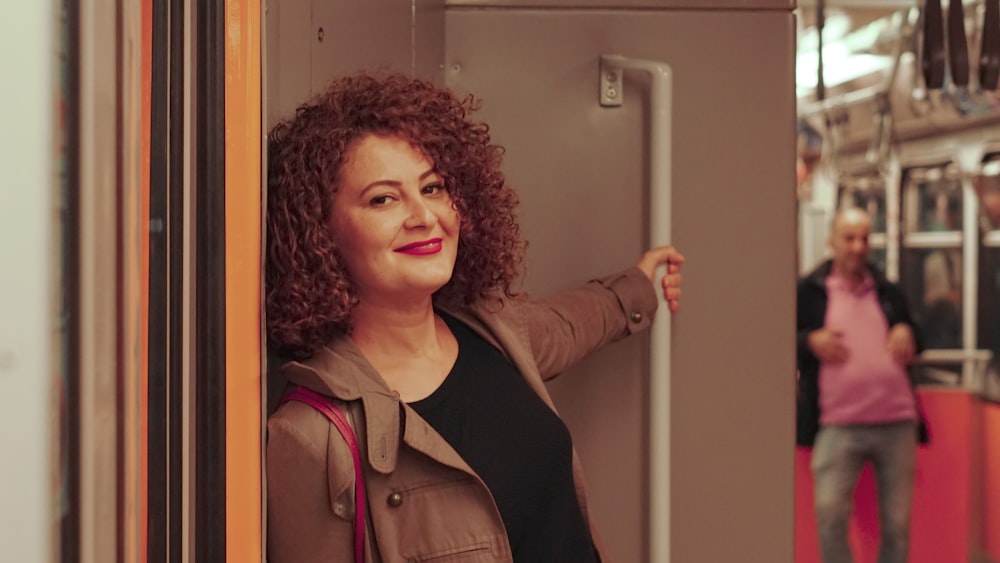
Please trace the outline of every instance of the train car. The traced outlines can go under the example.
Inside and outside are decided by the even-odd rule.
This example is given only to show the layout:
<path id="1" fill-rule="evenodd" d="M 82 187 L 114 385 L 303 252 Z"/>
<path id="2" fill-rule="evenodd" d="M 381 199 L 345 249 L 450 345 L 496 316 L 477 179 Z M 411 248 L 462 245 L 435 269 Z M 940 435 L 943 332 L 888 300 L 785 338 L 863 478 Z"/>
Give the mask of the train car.
<path id="1" fill-rule="evenodd" d="M 962 2 L 970 80 L 959 86 L 957 48 L 941 51 L 923 5 L 914 1 L 670 0 L 248 0 L 99 1 L 20 4 L 7 14 L 2 58 L 19 77 L 0 101 L 15 131 L 4 152 L 0 256 L 9 265 L 0 288 L 0 371 L 5 459 L 0 469 L 0 553 L 9 560 L 76 562 L 266 561 L 265 420 L 282 382 L 274 377 L 262 320 L 266 132 L 336 75 L 373 68 L 397 70 L 480 96 L 493 139 L 507 148 L 503 169 L 522 200 L 520 220 L 530 244 L 525 289 L 540 294 L 619 268 L 654 241 L 671 240 L 688 256 L 682 314 L 658 317 L 657 332 L 606 348 L 550 385 L 583 460 L 597 522 L 615 559 L 658 563 L 708 561 L 813 562 L 807 452 L 794 450 L 795 278 L 824 256 L 829 217 L 839 206 L 860 205 L 876 216 L 875 257 L 917 305 L 922 327 L 939 339 L 920 359 L 921 398 L 936 430 L 933 445 L 923 451 L 915 518 L 914 562 L 1000 560 L 1000 386 L 996 375 L 1000 314 L 1000 219 L 993 207 L 1000 182 L 1000 124 L 994 73 L 994 1 Z M 851 19 L 842 38 L 847 49 L 868 49 L 867 71 L 841 82 L 795 86 L 810 32 L 822 19 L 829 32 L 839 12 Z M 856 520 L 855 542 L 871 551 L 873 515 L 862 511 Z M 943 52 L 954 57 L 944 66 L 920 62 Z"/>
<path id="2" fill-rule="evenodd" d="M 3 556 L 26 561 L 262 561 L 267 554 L 263 451 L 269 391 L 267 344 L 262 334 L 261 294 L 264 145 L 268 128 L 338 74 L 373 68 L 390 68 L 480 96 L 493 139 L 506 147 L 505 172 L 521 198 L 522 229 L 531 243 L 525 289 L 542 293 L 628 266 L 649 244 L 671 240 L 692 257 L 683 315 L 661 316 L 654 333 L 607 348 L 553 383 L 551 389 L 588 470 L 590 501 L 611 552 L 622 561 L 788 560 L 793 539 L 791 440 L 793 425 L 794 200 L 788 198 L 794 180 L 793 5 L 787 0 L 484 1 L 319 0 L 115 2 L 25 5 L 6 15 L 12 34 L 48 55 L 50 74 L 17 86 L 51 106 L 31 114 L 52 142 L 35 172 L 61 171 L 5 229 L 12 253 L 27 252 L 16 226 L 26 222 L 49 235 L 30 248 L 53 259 L 17 276 L 34 294 L 3 292 L 18 308 L 51 311 L 45 333 L 14 331 L 4 345 L 34 355 L 4 382 L 11 407 L 4 427 L 33 429 L 16 436 L 18 464 L 4 467 Z M 18 518 L 19 503 L 48 508 Z M 9 106 L 25 129 L 33 120 Z M 30 375 L 31 395 L 15 392 Z M 20 475 L 33 475 L 32 487 L 20 487 Z M 4 55 L 20 62 L 17 42 Z M 705 541 L 724 530 L 727 542 Z"/>
<path id="3" fill-rule="evenodd" d="M 986 561 L 998 558 L 998 437 L 1000 295 L 998 149 L 1000 130 L 996 70 L 1000 53 L 1000 26 L 995 2 L 951 2 L 942 10 L 933 2 L 867 3 L 829 2 L 822 22 L 816 5 L 804 9 L 806 25 L 799 42 L 799 151 L 800 269 L 808 272 L 825 256 L 831 217 L 838 208 L 861 207 L 873 217 L 872 258 L 905 291 L 927 348 L 917 360 L 915 370 L 921 401 L 931 419 L 931 444 L 920 451 L 913 537 L 913 561 Z M 874 557 L 878 512 L 871 506 L 873 486 L 867 474 L 852 538 L 866 556 Z M 815 535 L 800 516 L 796 560 L 815 561 Z M 800 497 L 806 496 L 809 469 L 799 466 Z M 824 81 L 820 81 L 816 62 L 820 48 L 826 54 Z M 950 514 L 948 533 L 940 533 L 941 513 Z M 825 25 L 824 46 L 819 41 L 820 22 Z"/>

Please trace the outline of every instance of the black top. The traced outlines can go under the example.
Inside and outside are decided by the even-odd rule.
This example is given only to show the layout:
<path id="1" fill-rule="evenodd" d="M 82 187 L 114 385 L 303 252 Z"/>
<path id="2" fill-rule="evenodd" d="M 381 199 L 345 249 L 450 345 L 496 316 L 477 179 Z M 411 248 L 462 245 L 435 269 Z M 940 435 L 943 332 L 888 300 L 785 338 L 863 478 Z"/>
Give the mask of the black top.
<path id="1" fill-rule="evenodd" d="M 572 444 L 569 431 L 561 420 L 540 398 L 503 354 L 462 323 L 441 314 L 458 341 L 459 353 L 454 366 L 440 387 L 427 398 L 410 404 L 457 452 L 483 480 L 493 495 L 506 529 L 515 563 L 589 563 L 597 561 L 591 537 L 583 518 L 575 491 L 572 463 Z"/>

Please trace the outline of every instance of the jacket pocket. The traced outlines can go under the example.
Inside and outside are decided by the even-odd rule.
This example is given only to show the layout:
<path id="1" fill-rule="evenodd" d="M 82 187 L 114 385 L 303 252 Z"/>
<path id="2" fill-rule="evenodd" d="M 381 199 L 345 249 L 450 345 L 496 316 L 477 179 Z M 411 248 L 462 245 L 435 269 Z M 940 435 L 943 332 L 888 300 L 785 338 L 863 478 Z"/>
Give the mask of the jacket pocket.
<path id="1" fill-rule="evenodd" d="M 469 563 L 492 562 L 497 560 L 493 555 L 489 543 L 478 544 L 458 547 L 437 552 L 427 553 L 408 560 L 413 562 L 442 563 Z"/>
<path id="2" fill-rule="evenodd" d="M 386 561 L 445 563 L 493 563 L 510 561 L 505 529 L 488 492 L 476 479 L 463 475 L 457 478 L 436 480 L 423 479 L 406 484 L 397 482 L 388 488 L 375 487 L 379 496 L 369 496 L 375 526 L 375 535 Z"/>

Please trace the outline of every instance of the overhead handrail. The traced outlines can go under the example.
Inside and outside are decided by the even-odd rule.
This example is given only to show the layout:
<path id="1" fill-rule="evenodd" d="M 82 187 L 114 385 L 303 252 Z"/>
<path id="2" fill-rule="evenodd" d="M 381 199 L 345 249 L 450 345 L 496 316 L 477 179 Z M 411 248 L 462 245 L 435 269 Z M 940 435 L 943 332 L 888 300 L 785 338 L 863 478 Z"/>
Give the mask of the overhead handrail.
<path id="1" fill-rule="evenodd" d="M 923 9 L 921 14 L 923 26 L 921 57 L 921 67 L 926 89 L 941 88 L 944 81 L 945 59 L 943 31 L 943 17 L 940 0 L 925 0 Z"/>
<path id="2" fill-rule="evenodd" d="M 897 38 L 894 45 L 890 70 L 889 74 L 883 83 L 882 89 L 876 94 L 874 99 L 877 111 L 876 131 L 871 140 L 866 156 L 867 161 L 877 166 L 883 172 L 888 165 L 890 146 L 893 129 L 893 121 L 890 92 L 898 74 L 904 46 L 912 36 L 913 28 L 910 24 L 910 16 L 908 11 L 896 12 L 895 17 L 898 21 L 898 27 Z"/>
<path id="3" fill-rule="evenodd" d="M 948 61 L 952 82 L 958 87 L 964 88 L 968 86 L 970 72 L 969 67 L 968 45 L 965 30 L 965 20 L 963 4 L 960 0 L 953 0 L 948 2 L 948 26 L 947 30 L 948 52 Z M 939 5 L 938 0 L 932 0 Z"/>
<path id="4" fill-rule="evenodd" d="M 833 97 L 829 97 L 820 101 L 800 103 L 797 113 L 801 117 L 811 117 L 819 115 L 828 115 L 834 111 L 839 110 L 856 103 L 872 100 L 880 94 L 883 90 L 883 85 L 875 85 L 860 89 L 848 91 Z"/>
<path id="5" fill-rule="evenodd" d="M 800 101 L 797 112 L 800 117 L 811 117 L 819 115 L 829 116 L 832 112 L 857 103 L 868 102 L 875 103 L 877 110 L 882 103 L 878 98 L 889 95 L 895 82 L 899 76 L 904 54 L 912 49 L 911 45 L 919 39 L 918 29 L 923 26 L 923 12 L 915 6 L 895 12 L 893 16 L 894 21 L 892 25 L 895 30 L 889 71 L 883 80 L 877 84 L 843 92 L 831 97 L 818 98 L 814 101 Z M 915 91 L 922 89 L 920 72 L 909 73 L 912 81 L 910 90 Z"/>
<path id="6" fill-rule="evenodd" d="M 605 107 L 621 107 L 623 99 L 624 70 L 638 70 L 646 72 L 650 75 L 650 119 L 651 123 L 649 144 L 650 178 L 649 242 L 652 247 L 667 244 L 671 242 L 671 133 L 672 73 L 670 66 L 662 62 L 627 58 L 619 55 L 601 55 L 599 62 L 600 104 Z M 650 561 L 657 563 L 670 563 L 670 384 L 671 324 L 668 317 L 662 316 L 652 325 L 649 363 L 650 383 L 649 407 L 650 411 L 649 447 L 650 465 L 649 523 Z M 666 305 L 662 292 L 658 292 L 661 312 Z"/>
<path id="7" fill-rule="evenodd" d="M 984 90 L 996 90 L 1000 81 L 1000 0 L 986 0 L 983 22 L 978 72 L 980 88 Z"/>

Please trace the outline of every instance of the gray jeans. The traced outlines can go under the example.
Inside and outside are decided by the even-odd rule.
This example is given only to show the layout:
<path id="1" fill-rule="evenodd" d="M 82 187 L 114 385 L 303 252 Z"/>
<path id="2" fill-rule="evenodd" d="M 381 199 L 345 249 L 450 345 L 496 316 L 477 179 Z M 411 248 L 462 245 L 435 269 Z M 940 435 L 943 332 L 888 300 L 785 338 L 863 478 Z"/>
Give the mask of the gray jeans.
<path id="1" fill-rule="evenodd" d="M 915 470 L 917 438 L 916 423 L 911 420 L 889 424 L 825 426 L 820 429 L 814 446 L 811 465 L 814 477 L 815 505 L 821 554 L 823 563 L 852 563 L 853 559 L 848 542 L 848 521 L 853 509 L 853 493 L 864 465 L 870 461 L 873 466 L 878 494 L 880 533 L 879 563 L 906 563 L 909 543 L 909 528 Z"/>

